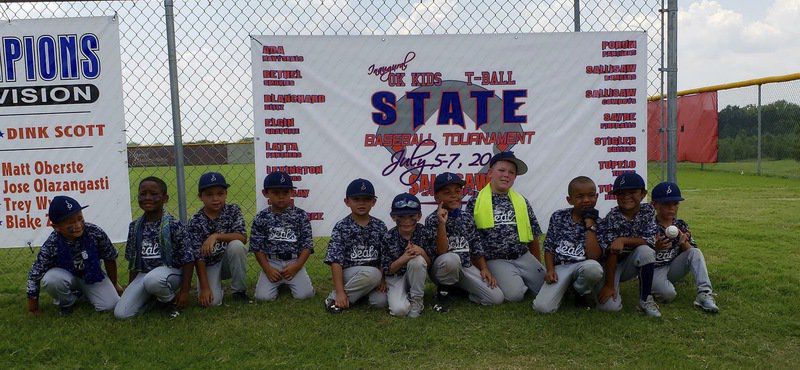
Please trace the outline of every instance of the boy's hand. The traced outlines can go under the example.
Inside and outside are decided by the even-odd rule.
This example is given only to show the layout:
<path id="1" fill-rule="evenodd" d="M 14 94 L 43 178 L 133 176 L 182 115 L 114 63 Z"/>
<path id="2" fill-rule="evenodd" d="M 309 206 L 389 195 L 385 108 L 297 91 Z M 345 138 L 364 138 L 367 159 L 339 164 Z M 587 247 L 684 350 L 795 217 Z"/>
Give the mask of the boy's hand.
<path id="1" fill-rule="evenodd" d="M 599 218 L 599 212 L 596 208 L 592 208 L 583 212 L 582 217 L 586 226 L 590 226 L 595 223 L 598 218 Z"/>
<path id="2" fill-rule="evenodd" d="M 381 281 L 377 287 L 376 290 L 382 293 L 386 293 L 387 291 L 387 286 L 386 282 L 384 278 L 382 278 Z"/>
<path id="3" fill-rule="evenodd" d="M 598 299 L 601 304 L 606 302 L 607 301 L 611 298 L 617 299 L 617 293 L 615 288 L 610 286 L 604 285 L 601 290 L 599 294 Z"/>
<path id="4" fill-rule="evenodd" d="M 545 275 L 544 279 L 546 283 L 550 284 L 555 283 L 558 281 L 558 277 L 555 271 L 553 270 L 548 270 Z"/>
<path id="5" fill-rule="evenodd" d="M 487 285 L 491 288 L 496 288 L 497 286 L 496 280 L 488 268 L 483 268 L 485 269 L 480 270 L 480 274 L 483 281 L 487 283 Z"/>
<path id="6" fill-rule="evenodd" d="M 335 303 L 336 307 L 343 309 L 345 309 L 349 308 L 349 300 L 346 294 L 337 294 L 336 296 Z"/>
<path id="7" fill-rule="evenodd" d="M 403 263 L 406 263 L 412 259 L 417 256 L 412 248 L 407 248 L 401 257 L 405 262 Z"/>
<path id="8" fill-rule="evenodd" d="M 182 309 L 186 307 L 188 305 L 189 297 L 188 291 L 186 291 L 180 290 L 176 297 L 175 298 L 174 303 L 177 309 Z"/>
<path id="9" fill-rule="evenodd" d="M 282 274 L 281 272 L 274 268 L 269 265 L 268 266 L 265 272 L 265 273 L 270 281 L 274 283 L 275 283 L 283 279 Z"/>
<path id="10" fill-rule="evenodd" d="M 448 216 L 449 212 L 445 209 L 443 207 L 443 202 L 440 202 L 437 210 L 437 214 L 438 220 L 440 224 L 445 224 L 448 218 Z"/>
<path id="11" fill-rule="evenodd" d="M 679 233 L 679 244 L 685 249 L 691 248 L 692 247 L 690 243 L 689 242 L 691 236 L 688 232 L 686 233 L 685 233 L 681 231 Z"/>
<path id="12" fill-rule="evenodd" d="M 114 287 L 120 297 L 123 293 L 124 291 L 124 289 L 120 284 L 116 283 L 115 283 Z"/>
<path id="13" fill-rule="evenodd" d="M 39 307 L 38 298 L 28 298 L 28 303 L 27 307 L 29 314 L 33 315 L 34 316 L 38 316 L 42 313 L 39 309 Z"/>
<path id="14" fill-rule="evenodd" d="M 288 281 L 292 280 L 292 279 L 302 267 L 300 264 L 296 263 L 292 263 L 285 267 L 280 273 L 281 276 Z"/>
<path id="15" fill-rule="evenodd" d="M 205 257 L 207 257 L 211 255 L 214 249 L 214 247 L 217 241 L 216 236 L 218 234 L 211 234 L 204 242 L 201 248 L 201 255 Z"/>
<path id="16" fill-rule="evenodd" d="M 624 244 L 622 239 L 620 238 L 616 238 L 611 244 L 609 248 L 612 253 L 618 254 L 623 251 L 625 245 Z"/>
<path id="17" fill-rule="evenodd" d="M 198 297 L 199 302 L 202 307 L 207 307 L 211 306 L 213 299 L 213 294 L 211 290 L 207 288 L 205 289 L 201 289 L 200 293 Z"/>
<path id="18" fill-rule="evenodd" d="M 656 236 L 656 240 L 655 249 L 658 250 L 662 250 L 670 248 L 672 245 L 672 241 L 665 236 L 666 235 L 659 234 Z"/>

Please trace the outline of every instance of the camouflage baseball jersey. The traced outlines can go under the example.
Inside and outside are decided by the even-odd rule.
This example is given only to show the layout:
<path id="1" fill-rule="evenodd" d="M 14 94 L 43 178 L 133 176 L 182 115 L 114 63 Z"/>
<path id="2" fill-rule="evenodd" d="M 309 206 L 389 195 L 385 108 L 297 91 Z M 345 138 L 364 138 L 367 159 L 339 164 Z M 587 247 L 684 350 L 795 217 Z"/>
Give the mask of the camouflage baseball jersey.
<path id="1" fill-rule="evenodd" d="M 586 260 L 585 251 L 586 229 L 583 223 L 576 223 L 572 218 L 572 208 L 557 210 L 551 216 L 546 236 L 544 242 L 544 251 L 554 254 L 554 265 L 573 263 Z"/>
<path id="2" fill-rule="evenodd" d="M 598 222 L 598 240 L 601 248 L 606 250 L 617 237 L 639 237 L 644 239 L 649 246 L 654 246 L 656 233 L 658 230 L 655 220 L 655 211 L 652 204 L 642 203 L 639 211 L 632 220 L 628 220 L 621 212 L 618 207 L 614 207 L 606 216 Z M 633 249 L 625 249 L 622 253 L 623 257 L 633 250 Z"/>
<path id="3" fill-rule="evenodd" d="M 244 218 L 239 206 L 234 204 L 225 204 L 217 218 L 212 220 L 200 209 L 190 220 L 187 227 L 187 231 L 191 245 L 195 250 L 200 251 L 203 244 L 210 235 L 216 233 L 239 233 L 246 236 L 246 231 Z M 202 258 L 208 266 L 218 264 L 222 259 L 228 243 L 218 241 L 214 246 L 211 255 Z"/>
<path id="4" fill-rule="evenodd" d="M 681 249 L 678 236 L 672 240 L 672 246 L 663 250 L 656 250 L 656 259 L 655 266 L 658 267 L 669 265 L 680 253 Z M 680 219 L 675 219 L 673 223 L 681 232 L 686 233 L 689 237 L 689 243 L 694 247 L 698 247 L 692 236 L 687 223 Z M 665 237 L 665 230 L 666 228 L 657 223 L 658 229 L 658 234 Z"/>
<path id="5" fill-rule="evenodd" d="M 386 234 L 385 241 L 381 255 L 381 262 L 385 276 L 400 276 L 405 274 L 406 270 L 405 266 L 393 274 L 389 273 L 391 264 L 401 256 L 405 251 L 409 241 L 401 236 L 396 227 L 389 230 Z M 429 257 L 433 256 L 433 248 L 435 248 L 435 236 L 431 230 L 423 225 L 418 223 L 411 237 L 411 242 L 421 247 Z"/>
<path id="6" fill-rule="evenodd" d="M 484 256 L 487 260 L 500 259 L 516 259 L 529 251 L 528 244 L 520 242 L 513 205 L 510 198 L 507 194 L 502 194 L 492 193 L 492 201 L 494 216 L 494 227 L 489 229 L 478 229 L 477 231 L 480 236 Z M 535 238 L 538 238 L 542 232 L 538 221 L 530 204 L 526 198 L 526 204 L 532 231 Z M 466 212 L 474 216 L 474 209 L 477 195 L 469 200 L 466 207 Z"/>
<path id="7" fill-rule="evenodd" d="M 371 266 L 380 268 L 381 263 L 380 255 L 385 239 L 387 228 L 384 222 L 371 216 L 368 223 L 365 227 L 357 224 L 350 214 L 334 225 L 328 245 L 324 263 L 329 264 L 335 263 L 339 264 L 344 268 L 355 266 Z"/>
<path id="8" fill-rule="evenodd" d="M 252 222 L 249 251 L 254 252 L 261 252 L 269 256 L 282 255 L 284 260 L 297 258 L 302 251 L 308 249 L 313 254 L 312 228 L 307 213 L 303 210 L 294 206 L 290 206 L 280 213 L 272 212 L 271 206 L 259 212 Z"/>
<path id="9" fill-rule="evenodd" d="M 27 286 L 27 295 L 31 298 L 38 298 L 40 293 L 40 282 L 46 272 L 57 265 L 58 253 L 58 245 L 57 240 L 59 233 L 53 230 L 40 249 L 28 275 Z M 87 222 L 84 225 L 84 232 L 95 241 L 99 259 L 106 261 L 115 261 L 118 255 L 117 251 L 114 247 L 106 233 L 98 226 Z M 80 244 L 82 240 L 78 239 L 73 241 L 64 240 L 67 247 L 69 247 L 72 257 L 74 266 L 79 276 L 84 270 L 84 254 L 86 247 Z"/>
<path id="10" fill-rule="evenodd" d="M 445 226 L 449 248 L 448 252 L 456 253 L 460 257 L 462 266 L 466 268 L 472 266 L 471 255 L 479 256 L 483 256 L 484 252 L 481 244 L 480 237 L 477 232 L 472 214 L 459 210 L 456 212 L 450 212 Z M 439 221 L 436 210 L 425 219 L 425 226 L 429 228 L 433 233 L 434 237 L 434 253 L 436 250 L 435 242 L 438 229 Z"/>
<path id="11" fill-rule="evenodd" d="M 141 257 L 139 266 L 134 266 L 135 271 L 146 273 L 160 266 L 164 265 L 161 254 L 160 237 L 161 219 L 154 221 L 149 221 L 145 220 L 142 225 L 142 234 Z M 171 236 L 172 252 L 172 267 L 179 268 L 188 263 L 192 263 L 197 259 L 199 252 L 190 246 L 187 239 L 186 230 L 185 226 L 171 215 L 165 214 L 169 222 L 169 231 Z M 126 261 L 134 261 L 136 254 L 136 232 L 135 227 L 137 220 L 130 222 L 125 254 Z"/>

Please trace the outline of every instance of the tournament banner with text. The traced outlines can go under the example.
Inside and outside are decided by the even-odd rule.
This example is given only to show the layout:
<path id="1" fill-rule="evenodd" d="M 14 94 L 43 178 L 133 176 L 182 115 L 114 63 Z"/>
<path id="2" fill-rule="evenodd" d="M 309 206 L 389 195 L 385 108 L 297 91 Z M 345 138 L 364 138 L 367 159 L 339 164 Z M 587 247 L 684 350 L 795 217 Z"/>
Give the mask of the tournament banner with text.
<path id="1" fill-rule="evenodd" d="M 89 208 L 83 210 L 84 219 L 103 228 L 114 242 L 125 241 L 131 216 L 122 94 L 119 29 L 116 17 L 90 17 L 57 19 L 15 20 L 0 22 L 0 169 L 2 176 L 0 207 L 0 247 L 41 245 L 53 229 L 47 215 L 49 203 L 56 195 L 68 195 Z"/>
<path id="2" fill-rule="evenodd" d="M 252 42 L 256 172 L 258 193 L 265 174 L 280 169 L 290 174 L 296 186 L 295 204 L 309 212 L 315 235 L 329 235 L 335 223 L 350 212 L 343 202 L 347 183 L 359 177 L 373 181 L 379 199 L 371 214 L 394 226 L 389 215 L 391 198 L 406 191 L 421 198 L 424 216 L 434 211 L 433 178 L 444 171 L 456 173 L 465 180 L 464 203 L 487 183 L 488 161 L 498 151 L 512 151 L 529 165 L 529 173 L 517 177 L 514 188 L 529 199 L 542 227 L 546 228 L 552 211 L 569 206 L 565 199 L 569 180 L 580 175 L 590 176 L 598 184 L 598 208 L 603 214 L 616 204 L 610 192 L 615 176 L 633 170 L 646 177 L 646 72 L 647 38 L 644 32 L 386 36 L 254 36 Z M 258 208 L 266 207 L 267 200 L 259 195 Z"/>

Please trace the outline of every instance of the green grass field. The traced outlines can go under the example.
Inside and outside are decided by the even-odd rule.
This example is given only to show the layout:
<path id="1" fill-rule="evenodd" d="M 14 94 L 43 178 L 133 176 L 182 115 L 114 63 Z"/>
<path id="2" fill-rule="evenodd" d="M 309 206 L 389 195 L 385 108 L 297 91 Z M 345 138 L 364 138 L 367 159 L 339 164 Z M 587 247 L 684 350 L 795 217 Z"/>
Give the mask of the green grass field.
<path id="1" fill-rule="evenodd" d="M 704 164 L 704 165 L 688 163 L 682 163 L 680 168 L 693 169 L 702 169 L 708 171 L 716 171 L 731 172 L 739 174 L 752 175 L 757 174 L 757 165 L 755 160 L 749 160 L 745 161 Z M 792 178 L 800 179 L 800 162 L 794 160 L 789 159 L 785 160 L 762 160 L 762 175 L 766 176 Z"/>
<path id="2" fill-rule="evenodd" d="M 316 239 L 316 251 L 307 265 L 318 294 L 314 300 L 296 301 L 283 294 L 275 303 L 233 304 L 203 310 L 194 304 L 174 321 L 154 312 L 125 322 L 116 321 L 111 314 L 95 313 L 84 303 L 70 317 L 58 318 L 55 307 L 43 303 L 43 315 L 35 319 L 25 313 L 24 279 L 34 255 L 27 249 L 1 251 L 4 261 L 0 274 L 0 363 L 9 368 L 97 367 L 120 368 L 302 367 L 395 368 L 596 368 L 600 367 L 647 368 L 796 368 L 800 357 L 800 281 L 797 236 L 800 232 L 800 180 L 682 169 L 678 176 L 687 201 L 682 205 L 681 216 L 688 221 L 706 257 L 721 313 L 713 317 L 691 307 L 695 292 L 691 280 L 677 285 L 679 296 L 675 302 L 662 306 L 663 319 L 642 318 L 635 310 L 636 282 L 623 283 L 624 311 L 615 314 L 575 309 L 568 300 L 558 313 L 547 316 L 533 313 L 530 298 L 521 303 L 485 308 L 461 300 L 448 314 L 433 313 L 428 307 L 420 319 L 399 319 L 361 305 L 336 317 L 324 312 L 321 301 L 332 288 L 329 270 L 322 262 L 326 240 Z M 190 170 L 188 183 L 194 184 L 202 169 Z M 251 293 L 257 272 L 251 262 Z M 252 204 L 252 199 L 235 199 L 242 204 Z M 236 185 L 254 188 L 253 182 Z M 132 181 L 144 176 L 132 173 Z M 243 166 L 242 171 L 252 171 L 252 166 Z"/>

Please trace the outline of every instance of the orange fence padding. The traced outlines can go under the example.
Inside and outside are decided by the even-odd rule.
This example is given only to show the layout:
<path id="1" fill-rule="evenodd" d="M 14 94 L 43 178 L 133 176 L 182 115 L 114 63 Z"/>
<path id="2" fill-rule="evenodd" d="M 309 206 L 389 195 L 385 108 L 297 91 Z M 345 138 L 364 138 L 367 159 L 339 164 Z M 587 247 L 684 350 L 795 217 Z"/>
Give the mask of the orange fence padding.
<path id="1" fill-rule="evenodd" d="M 718 139 L 718 103 L 717 92 L 707 92 L 698 94 L 682 96 L 678 98 L 677 120 L 678 136 L 678 162 L 686 161 L 697 163 L 713 163 L 717 161 Z M 662 114 L 660 101 L 650 101 L 648 105 L 648 161 L 662 160 L 662 146 L 666 147 L 666 125 L 661 133 L 661 122 Z M 663 150 L 663 155 L 666 156 L 666 150 Z"/>

